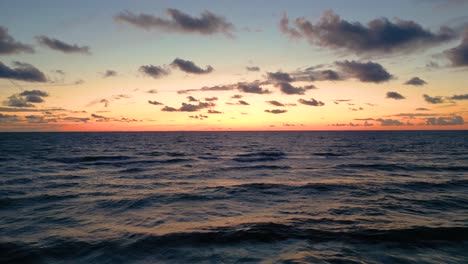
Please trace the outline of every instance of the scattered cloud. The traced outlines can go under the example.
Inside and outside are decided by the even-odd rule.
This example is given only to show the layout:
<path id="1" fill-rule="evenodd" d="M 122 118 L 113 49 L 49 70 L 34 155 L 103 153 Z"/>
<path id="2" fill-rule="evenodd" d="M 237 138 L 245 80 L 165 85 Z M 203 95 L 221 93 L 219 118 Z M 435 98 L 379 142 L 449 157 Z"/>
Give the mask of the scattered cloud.
<path id="1" fill-rule="evenodd" d="M 379 83 L 388 81 L 394 77 L 391 74 L 387 72 L 383 66 L 377 63 L 373 62 L 362 63 L 362 62 L 344 60 L 346 61 L 336 62 L 336 65 L 344 72 L 354 78 L 358 79 L 363 82 L 368 82 Z"/>
<path id="2" fill-rule="evenodd" d="M 158 78 L 162 78 L 160 77 L 167 76 L 170 72 L 166 69 L 164 68 L 159 66 L 149 65 L 142 65 L 144 66 L 140 66 L 139 71 L 149 76 L 157 79 Z"/>
<path id="3" fill-rule="evenodd" d="M 207 118 L 208 118 L 208 116 L 200 114 L 198 115 L 193 115 L 189 116 L 189 118 L 201 120 L 203 120 Z"/>
<path id="4" fill-rule="evenodd" d="M 209 109 L 207 113 L 210 114 L 222 114 L 223 112 L 215 110 Z"/>
<path id="5" fill-rule="evenodd" d="M 190 61 L 177 58 L 171 63 L 171 66 L 176 67 L 183 71 L 187 73 L 198 74 L 205 74 L 210 73 L 214 70 L 212 66 L 208 65 L 207 67 L 206 65 L 206 69 L 203 69 L 191 61 Z"/>
<path id="6" fill-rule="evenodd" d="M 256 66 L 247 66 L 246 69 L 247 71 L 254 72 L 258 72 L 260 71 L 260 67 Z"/>
<path id="7" fill-rule="evenodd" d="M 461 94 L 459 95 L 454 95 L 448 98 L 451 100 L 468 100 L 468 94 Z"/>
<path id="8" fill-rule="evenodd" d="M 461 125 L 465 124 L 463 117 L 454 115 L 453 116 L 445 117 L 440 117 L 436 118 L 436 117 L 427 118 L 426 120 L 426 124 L 429 125 Z"/>
<path id="9" fill-rule="evenodd" d="M 427 84 L 427 82 L 423 80 L 418 77 L 414 77 L 412 78 L 403 84 L 405 84 L 405 85 L 422 86 L 426 84 Z"/>
<path id="10" fill-rule="evenodd" d="M 419 107 L 421 108 L 417 108 L 414 110 L 419 111 L 430 111 L 430 109 L 426 108 L 425 108 Z"/>
<path id="11" fill-rule="evenodd" d="M 48 97 L 48 93 L 45 92 L 40 90 L 26 90 L 22 92 L 11 96 L 4 102 L 5 105 L 13 107 L 35 107 L 34 103 L 40 103 L 44 102 L 44 97 Z"/>
<path id="12" fill-rule="evenodd" d="M 19 122 L 20 120 L 20 118 L 16 115 L 7 115 L 0 113 L 0 124 L 8 123 L 12 123 Z"/>
<path id="13" fill-rule="evenodd" d="M 256 83 L 239 83 L 238 86 L 238 90 L 245 93 L 264 94 L 268 94 L 272 92 L 267 89 L 263 89 Z"/>
<path id="14" fill-rule="evenodd" d="M 380 122 L 380 125 L 383 126 L 401 126 L 405 125 L 405 124 L 398 120 L 392 119 L 384 119 L 380 118 L 375 120 L 376 121 Z"/>
<path id="15" fill-rule="evenodd" d="M 8 30 L 6 27 L 0 26 L 0 55 L 8 55 L 20 53 L 22 52 L 27 53 L 34 53 L 34 50 L 31 45 L 24 44 L 15 40 L 14 39 L 10 34 L 9 36 Z"/>
<path id="16" fill-rule="evenodd" d="M 89 107 L 98 104 L 103 104 L 105 108 L 109 106 L 111 102 L 118 100 L 131 98 L 131 96 L 130 95 L 122 94 L 117 94 L 119 95 L 114 95 L 110 97 L 106 98 L 98 99 L 92 101 L 86 106 Z"/>
<path id="17" fill-rule="evenodd" d="M 192 96 L 188 96 L 185 98 L 187 98 L 189 102 L 197 102 L 200 101 Z"/>
<path id="18" fill-rule="evenodd" d="M 313 85 L 309 85 L 301 87 L 296 87 L 286 82 L 281 82 L 274 85 L 278 87 L 279 87 L 281 92 L 285 94 L 292 95 L 296 94 L 298 95 L 302 95 L 308 90 L 317 88 Z"/>
<path id="19" fill-rule="evenodd" d="M 240 99 L 244 96 L 237 94 L 232 96 L 229 98 L 236 99 Z"/>
<path id="20" fill-rule="evenodd" d="M 440 96 L 432 97 L 426 94 L 424 94 L 423 97 L 426 102 L 433 104 L 440 104 L 445 102 L 445 100 Z"/>
<path id="21" fill-rule="evenodd" d="M 221 33 L 232 38 L 234 28 L 233 24 L 229 22 L 223 17 L 207 11 L 201 13 L 200 17 L 193 17 L 177 9 L 167 9 L 166 12 L 169 17 L 169 19 L 159 17 L 149 14 L 143 14 L 145 13 L 138 14 L 128 11 L 122 12 L 115 16 L 114 15 L 114 20 L 120 22 L 124 22 L 143 29 L 148 30 L 153 29 L 160 30 L 164 32 L 189 33 L 194 33 L 206 35 Z"/>
<path id="22" fill-rule="evenodd" d="M 145 92 L 147 93 L 152 94 L 156 94 L 159 92 L 155 89 L 151 89 L 147 91 Z"/>
<path id="23" fill-rule="evenodd" d="M 468 66 L 468 26 L 466 26 L 466 27 L 463 34 L 463 38 L 460 44 L 457 46 L 451 49 L 444 51 L 445 56 L 450 60 L 452 66 L 457 67 L 464 67 Z"/>
<path id="24" fill-rule="evenodd" d="M 401 100 L 406 98 L 402 95 L 396 92 L 387 92 L 386 97 L 387 98 L 398 100 Z"/>
<path id="25" fill-rule="evenodd" d="M 76 44 L 69 44 L 57 39 L 50 38 L 42 35 L 43 36 L 37 36 L 36 38 L 38 42 L 42 45 L 54 50 L 69 54 L 72 53 L 78 53 L 90 55 L 91 54 L 89 46 L 79 46 Z"/>
<path id="26" fill-rule="evenodd" d="M 117 76 L 118 74 L 116 71 L 112 70 L 107 70 L 103 75 L 104 78 L 113 77 Z"/>
<path id="27" fill-rule="evenodd" d="M 267 79 L 273 82 L 291 82 L 295 80 L 287 73 L 279 71 L 280 72 L 267 72 Z"/>
<path id="28" fill-rule="evenodd" d="M 299 99 L 298 102 L 305 105 L 314 106 L 323 106 L 326 104 L 322 102 L 314 99 L 314 98 L 309 99 L 311 100 Z"/>
<path id="29" fill-rule="evenodd" d="M 148 103 L 154 105 L 163 105 L 161 102 L 148 100 Z"/>
<path id="30" fill-rule="evenodd" d="M 165 107 L 161 109 L 161 111 L 172 112 L 177 112 L 175 111 L 182 112 L 196 112 L 202 109 L 209 108 L 215 106 L 215 104 L 211 102 L 198 102 L 198 104 L 182 103 L 182 105 L 181 107 L 177 109 L 172 107 L 166 106 Z"/>
<path id="31" fill-rule="evenodd" d="M 265 101 L 268 103 L 275 106 L 279 106 L 282 107 L 286 105 L 284 104 L 274 100 L 270 101 Z"/>
<path id="32" fill-rule="evenodd" d="M 436 32 L 432 32 L 424 28 L 416 22 L 409 20 L 397 19 L 393 22 L 385 18 L 374 19 L 364 25 L 359 22 L 349 22 L 342 19 L 331 10 L 328 10 L 323 13 L 320 19 L 315 25 L 304 17 L 297 18 L 294 22 L 294 27 L 289 27 L 287 16 L 283 16 L 280 22 L 280 30 L 290 37 L 297 38 L 305 38 L 312 44 L 331 49 L 353 52 L 357 54 L 376 54 L 403 53 L 422 49 L 441 44 L 454 39 L 457 35 L 453 30 L 447 27 L 442 27 Z"/>
<path id="33" fill-rule="evenodd" d="M 47 82 L 46 76 L 39 70 L 33 66 L 29 64 L 20 62 L 13 62 L 15 68 L 11 68 L 0 62 L 0 78 L 16 80 L 30 82 Z"/>
<path id="34" fill-rule="evenodd" d="M 208 97 L 204 99 L 205 101 L 210 102 L 217 101 L 218 99 L 218 97 Z"/>
<path id="35" fill-rule="evenodd" d="M 170 112 L 176 112 L 179 111 L 175 108 L 167 106 L 164 106 L 161 110 L 161 111 Z"/>
<path id="36" fill-rule="evenodd" d="M 265 112 L 275 114 L 280 114 L 288 112 L 286 111 L 288 110 L 280 109 L 267 110 L 269 109 L 265 110 Z"/>
<path id="37" fill-rule="evenodd" d="M 237 103 L 227 102 L 226 103 L 226 104 L 231 105 L 242 105 L 246 106 L 250 105 L 249 103 L 243 100 L 239 100 Z"/>

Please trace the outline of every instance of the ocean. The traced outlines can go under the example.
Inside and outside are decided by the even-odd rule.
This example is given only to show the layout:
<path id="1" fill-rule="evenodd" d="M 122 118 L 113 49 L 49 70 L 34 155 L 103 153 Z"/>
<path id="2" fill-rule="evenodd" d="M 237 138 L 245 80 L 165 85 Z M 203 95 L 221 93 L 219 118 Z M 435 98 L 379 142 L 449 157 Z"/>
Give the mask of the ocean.
<path id="1" fill-rule="evenodd" d="M 165 132 L 81 133 L 0 133 L 0 263 L 468 263 L 468 131 L 360 131 L 356 132 Z"/>

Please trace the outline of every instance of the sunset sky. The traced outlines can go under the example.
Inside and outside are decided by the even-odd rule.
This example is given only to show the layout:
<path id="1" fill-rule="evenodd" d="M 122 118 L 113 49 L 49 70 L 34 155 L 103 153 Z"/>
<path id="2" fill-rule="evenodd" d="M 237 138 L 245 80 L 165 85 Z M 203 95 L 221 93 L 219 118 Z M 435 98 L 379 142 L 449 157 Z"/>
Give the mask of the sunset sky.
<path id="1" fill-rule="evenodd" d="M 346 1 L 156 1 L 30 1 L 0 1 L 0 131 L 186 131 L 209 130 L 349 130 L 468 129 L 468 0 L 404 0 L 386 1 L 366 0 Z"/>

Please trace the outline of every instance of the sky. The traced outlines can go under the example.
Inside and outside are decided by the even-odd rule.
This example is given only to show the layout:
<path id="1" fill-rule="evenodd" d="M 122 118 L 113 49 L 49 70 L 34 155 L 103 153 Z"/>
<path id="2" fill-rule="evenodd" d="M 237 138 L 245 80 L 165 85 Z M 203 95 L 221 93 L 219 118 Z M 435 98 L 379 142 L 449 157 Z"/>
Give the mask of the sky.
<path id="1" fill-rule="evenodd" d="M 262 130 L 413 130 L 468 129 L 468 0 L 444 0 L 268 1 L 160 1 L 156 0 L 112 1 L 29 1 L 0 1 L 0 132 L 19 131 L 197 131 Z"/>

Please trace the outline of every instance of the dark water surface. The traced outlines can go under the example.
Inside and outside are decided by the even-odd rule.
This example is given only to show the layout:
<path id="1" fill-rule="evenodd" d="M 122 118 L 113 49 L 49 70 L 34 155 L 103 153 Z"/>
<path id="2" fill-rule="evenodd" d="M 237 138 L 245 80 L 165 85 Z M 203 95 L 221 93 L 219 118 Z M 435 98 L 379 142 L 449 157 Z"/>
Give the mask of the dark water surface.
<path id="1" fill-rule="evenodd" d="M 0 263 L 468 263 L 468 131 L 414 132 L 244 132 L 98 133 L 0 133 Z"/>

